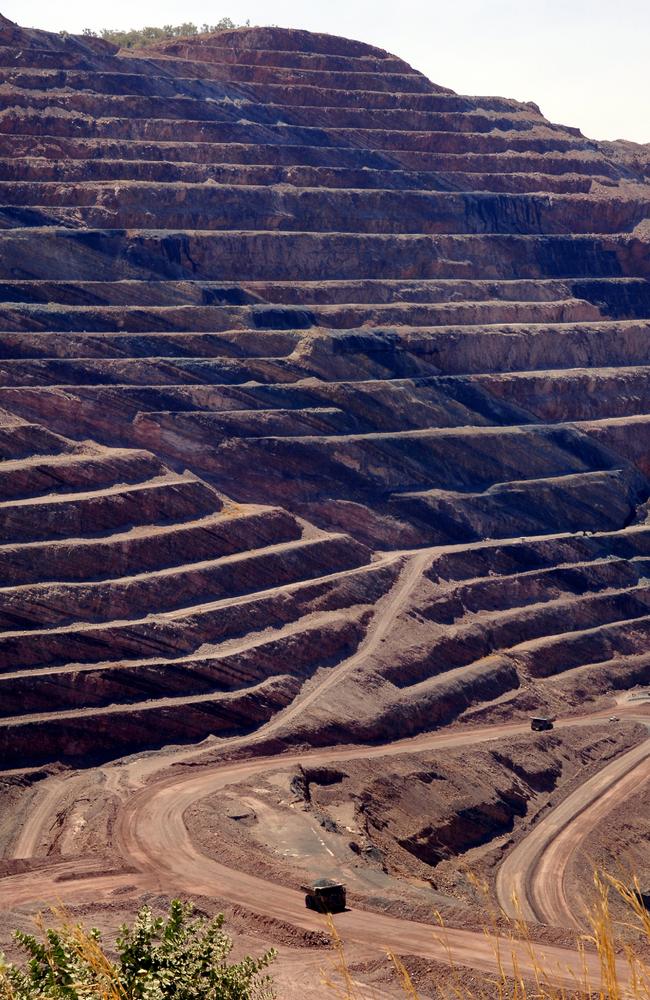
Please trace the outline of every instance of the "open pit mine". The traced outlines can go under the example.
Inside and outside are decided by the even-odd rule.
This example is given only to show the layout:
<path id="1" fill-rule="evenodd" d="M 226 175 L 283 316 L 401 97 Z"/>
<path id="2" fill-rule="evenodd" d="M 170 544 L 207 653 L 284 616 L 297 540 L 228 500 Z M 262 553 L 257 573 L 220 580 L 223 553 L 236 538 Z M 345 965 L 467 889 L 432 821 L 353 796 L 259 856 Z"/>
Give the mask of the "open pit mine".
<path id="1" fill-rule="evenodd" d="M 346 884 L 348 909 L 336 919 L 359 981 L 378 982 L 382 944 L 409 960 L 425 998 L 449 954 L 469 978 L 494 973 L 496 957 L 482 931 L 482 898 L 471 870 L 507 914 L 515 891 L 532 934 L 569 985 L 591 885 L 585 858 L 629 860 L 641 878 L 650 875 L 648 825 L 650 629 L 650 148 L 600 142 L 547 120 L 536 105 L 503 98 L 459 96 L 384 51 L 343 38 L 275 28 L 246 28 L 124 51 L 100 39 L 28 30 L 0 17 L 0 950 L 10 950 L 10 930 L 53 901 L 101 926 L 114 926 L 144 898 L 156 906 L 176 895 L 224 913 L 246 940 L 280 945 L 276 979 L 281 997 L 322 996 L 318 971 L 329 955 L 323 917 L 306 906 L 300 886 L 319 878 Z M 445 944 L 433 932 L 436 910 L 447 920 Z M 381 979 L 379 996 L 393 997 L 395 985 Z M 555 722 L 531 732 L 530 715 Z"/>

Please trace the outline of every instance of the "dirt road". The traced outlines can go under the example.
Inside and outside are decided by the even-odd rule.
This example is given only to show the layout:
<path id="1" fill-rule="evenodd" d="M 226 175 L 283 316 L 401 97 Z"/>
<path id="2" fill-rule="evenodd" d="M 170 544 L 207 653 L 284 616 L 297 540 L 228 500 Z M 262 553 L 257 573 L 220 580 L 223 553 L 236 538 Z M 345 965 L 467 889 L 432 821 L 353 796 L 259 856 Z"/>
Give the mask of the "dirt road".
<path id="1" fill-rule="evenodd" d="M 321 750 L 225 763 L 190 772 L 184 769 L 133 794 L 125 804 L 116 832 L 116 846 L 131 872 L 102 870 L 100 866 L 69 861 L 0 880 L 0 906 L 7 908 L 20 902 L 71 898 L 86 899 L 109 895 L 128 886 L 186 894 L 215 895 L 306 929 L 322 929 L 322 919 L 306 910 L 301 893 L 227 867 L 201 854 L 190 838 L 184 822 L 184 813 L 192 803 L 226 786 L 265 771 L 269 766 L 324 763 L 363 756 L 375 758 L 420 750 L 473 744 L 528 731 L 525 723 L 419 736 L 383 747 L 358 747 Z M 511 966 L 513 953 L 522 973 L 532 975 L 534 965 L 528 946 L 487 938 L 485 934 L 453 928 L 438 931 L 430 925 L 352 910 L 336 919 L 341 933 L 348 943 L 358 943 L 443 961 L 451 957 L 457 963 L 484 972 L 495 972 L 500 961 Z M 575 951 L 542 944 L 536 950 L 537 959 L 553 970 L 556 982 L 569 987 L 584 980 L 585 972 Z M 588 782 L 594 803 L 611 788 L 619 774 L 630 774 L 631 753 L 643 764 L 650 753 L 650 741 L 646 741 Z M 599 971 L 598 962 L 587 959 L 587 976 L 595 984 Z M 563 721 L 560 725 L 591 724 L 602 716 Z M 583 799 L 572 795 L 567 802 L 584 807 Z M 563 814 L 573 815 L 571 806 L 558 808 Z M 527 853 L 521 863 L 527 867 Z"/>
<path id="2" fill-rule="evenodd" d="M 149 889 L 184 895 L 213 895 L 305 929 L 323 930 L 322 918 L 307 911 L 300 893 L 228 867 L 201 853 L 190 837 L 183 818 L 191 804 L 227 786 L 275 767 L 306 763 L 329 763 L 354 757 L 376 758 L 437 748 L 471 745 L 530 731 L 526 722 L 430 733 L 380 746 L 339 747 L 201 765 L 201 756 L 216 745 L 170 751 L 99 769 L 106 786 L 122 792 L 123 800 L 108 853 L 122 859 L 123 865 L 109 870 L 99 861 L 71 860 L 42 864 L 25 873 L 0 878 L 0 906 L 6 910 L 20 903 L 109 898 L 116 892 Z M 650 752 L 650 739 L 616 760 L 550 813 L 507 859 L 499 876 L 499 896 L 507 910 L 512 889 L 517 888 L 530 919 L 549 918 L 549 923 L 575 923 L 564 893 L 564 873 L 569 859 L 583 835 L 645 775 Z M 552 970 L 557 984 L 572 986 L 599 982 L 599 963 L 587 956 L 585 969 L 574 950 L 539 944 L 534 960 L 528 945 L 516 945 L 475 932 L 454 928 L 438 931 L 430 925 L 354 910 L 341 915 L 336 922 L 346 942 L 378 949 L 384 948 L 493 973 L 516 962 L 522 975 L 533 975 L 535 960 Z M 219 742 L 220 749 L 250 748 L 282 730 L 293 714 L 302 710 L 377 646 L 407 602 L 430 557 L 421 553 L 407 558 L 389 593 L 379 602 L 364 641 L 354 655 L 324 675 L 295 703 L 252 736 Z M 14 843 L 13 857 L 32 858 L 57 814 L 58 801 L 74 779 L 53 779 L 36 800 L 30 822 Z M 560 721 L 559 726 L 592 724 L 607 713 Z M 169 765 L 191 760 L 197 767 L 175 769 Z M 632 706 L 619 712 L 631 718 L 638 709 Z"/>
<path id="3" fill-rule="evenodd" d="M 614 760 L 570 795 L 534 827 L 530 834 L 507 856 L 498 873 L 496 887 L 499 904 L 510 916 L 516 916 L 515 897 L 522 915 L 526 920 L 583 930 L 586 925 L 586 917 L 581 900 L 567 890 L 566 873 L 572 857 L 595 826 L 611 811 L 635 793 L 641 783 L 650 779 L 650 738 Z"/>

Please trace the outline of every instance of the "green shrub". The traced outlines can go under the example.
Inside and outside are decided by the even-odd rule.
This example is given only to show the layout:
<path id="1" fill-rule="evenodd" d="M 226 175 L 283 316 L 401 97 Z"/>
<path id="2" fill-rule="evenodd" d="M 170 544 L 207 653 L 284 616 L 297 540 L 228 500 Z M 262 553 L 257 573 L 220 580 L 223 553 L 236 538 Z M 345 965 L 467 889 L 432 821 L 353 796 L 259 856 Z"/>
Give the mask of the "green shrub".
<path id="1" fill-rule="evenodd" d="M 124 48 L 143 47 L 165 40 L 193 36 L 241 27 L 250 25 L 248 21 L 243 25 L 237 25 L 230 18 L 224 17 L 217 24 L 211 25 L 206 23 L 199 26 L 193 23 L 189 22 L 178 25 L 166 25 L 162 27 L 148 26 L 138 29 L 125 30 L 111 29 L 104 29 L 98 32 L 88 28 L 84 29 L 83 35 L 89 37 L 98 37 L 118 45 Z"/>
<path id="2" fill-rule="evenodd" d="M 46 928 L 40 922 L 41 938 L 16 931 L 15 938 L 27 956 L 27 962 L 21 967 L 0 960 L 0 1000 L 136 1000 L 270 1000 L 274 995 L 271 981 L 265 971 L 276 955 L 273 949 L 257 959 L 248 956 L 235 964 L 228 961 L 232 948 L 232 940 L 222 929 L 224 917 L 220 915 L 211 920 L 195 917 L 192 905 L 173 900 L 167 918 L 155 917 L 147 906 L 141 908 L 132 927 L 122 926 L 115 945 L 116 959 L 110 958 L 103 947 L 100 933 L 65 921 L 56 929 Z"/>

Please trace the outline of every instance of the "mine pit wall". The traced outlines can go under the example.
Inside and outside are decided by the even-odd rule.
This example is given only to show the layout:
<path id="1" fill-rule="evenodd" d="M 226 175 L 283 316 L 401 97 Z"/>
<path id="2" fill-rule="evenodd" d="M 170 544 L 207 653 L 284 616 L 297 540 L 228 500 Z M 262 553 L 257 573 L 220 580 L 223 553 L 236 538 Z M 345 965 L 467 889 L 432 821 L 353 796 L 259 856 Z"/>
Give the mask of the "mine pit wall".
<path id="1" fill-rule="evenodd" d="M 568 271 L 575 277 L 650 277 L 650 252 L 647 241 L 631 235 L 614 240 L 591 235 L 559 236 L 478 235 L 471 237 L 456 236 L 323 234 L 274 232 L 244 233 L 215 232 L 158 234 L 149 232 L 95 231 L 20 228 L 3 234 L 3 259 L 0 270 L 2 280 L 46 278 L 58 280 L 192 279 L 226 281 L 282 281 L 290 273 L 300 273 L 305 280 L 343 280 L 372 278 L 448 278 L 516 279 L 523 276 L 541 278 L 564 277 Z"/>
<path id="2" fill-rule="evenodd" d="M 306 681 L 346 661 L 364 640 L 376 604 L 400 585 L 401 562 L 384 561 L 386 550 L 453 544 L 465 547 L 420 581 L 382 648 L 342 679 L 330 702 L 316 703 L 282 737 L 312 742 L 389 739 L 450 723 L 466 710 L 528 709 L 541 690 L 571 704 L 579 670 L 592 672 L 595 691 L 645 678 L 648 627 L 648 362 L 650 342 L 649 186 L 627 156 L 546 121 L 537 108 L 498 98 L 468 98 L 436 86 L 395 57 L 346 39 L 258 28 L 126 55 L 103 42 L 22 30 L 0 19 L 0 75 L 9 99 L 0 116 L 0 405 L 13 416 L 1 437 L 0 520 L 10 544 L 0 546 L 0 759 L 15 767 L 63 758 L 79 763 L 207 736 L 253 732 L 295 701 Z"/>

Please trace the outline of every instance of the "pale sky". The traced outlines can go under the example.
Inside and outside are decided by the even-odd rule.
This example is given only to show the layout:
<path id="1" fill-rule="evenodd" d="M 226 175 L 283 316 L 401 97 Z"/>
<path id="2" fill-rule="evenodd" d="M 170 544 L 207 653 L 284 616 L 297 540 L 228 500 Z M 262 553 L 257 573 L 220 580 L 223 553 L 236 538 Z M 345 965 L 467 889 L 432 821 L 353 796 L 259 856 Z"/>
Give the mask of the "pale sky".
<path id="1" fill-rule="evenodd" d="M 84 28 L 128 28 L 188 21 L 213 23 L 227 15 L 235 21 L 303 28 L 360 39 L 398 54 L 437 83 L 464 94 L 506 96 L 539 104 L 544 114 L 554 121 L 578 127 L 591 138 L 623 138 L 650 144 L 650 0 L 473 0 L 329 0 L 320 4 L 302 0 L 223 0 L 216 4 L 207 0 L 114 0 L 106 5 L 79 0 L 0 0 L 1 13 L 23 25 L 78 33 Z"/>

